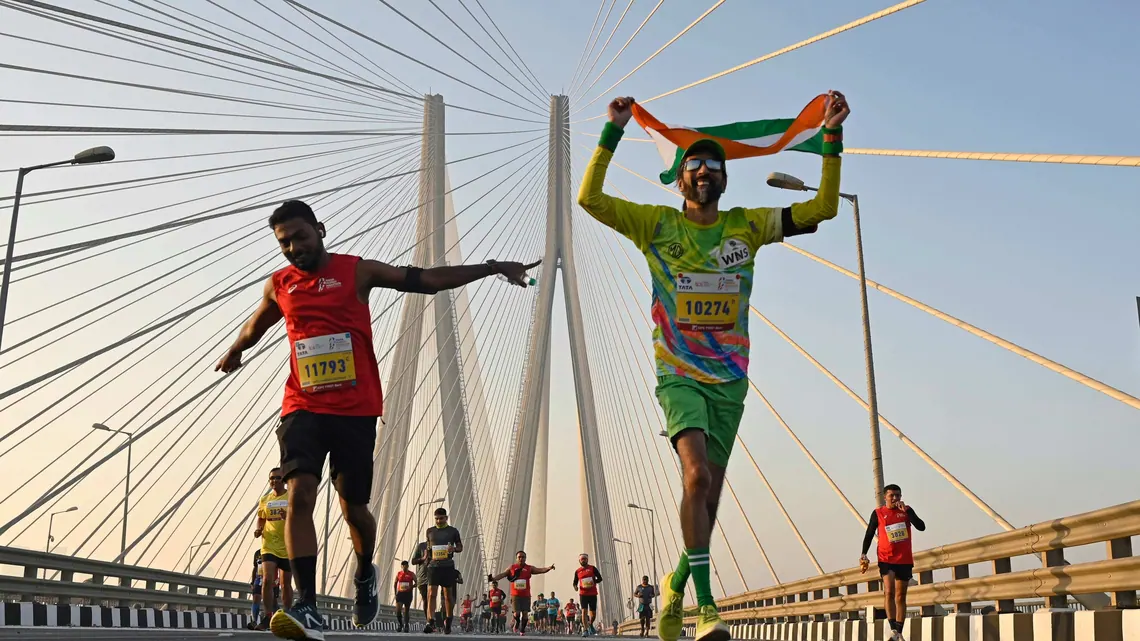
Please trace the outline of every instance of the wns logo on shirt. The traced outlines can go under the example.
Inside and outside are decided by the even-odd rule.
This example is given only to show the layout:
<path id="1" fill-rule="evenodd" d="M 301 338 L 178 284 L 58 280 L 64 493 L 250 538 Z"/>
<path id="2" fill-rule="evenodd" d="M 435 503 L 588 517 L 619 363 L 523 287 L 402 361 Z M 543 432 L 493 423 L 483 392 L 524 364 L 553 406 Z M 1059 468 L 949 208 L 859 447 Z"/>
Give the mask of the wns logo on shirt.
<path id="1" fill-rule="evenodd" d="M 742 265 L 750 261 L 752 257 L 750 249 L 743 241 L 733 238 L 729 238 L 724 240 L 720 246 L 710 251 L 710 255 L 722 269 L 734 267 Z"/>

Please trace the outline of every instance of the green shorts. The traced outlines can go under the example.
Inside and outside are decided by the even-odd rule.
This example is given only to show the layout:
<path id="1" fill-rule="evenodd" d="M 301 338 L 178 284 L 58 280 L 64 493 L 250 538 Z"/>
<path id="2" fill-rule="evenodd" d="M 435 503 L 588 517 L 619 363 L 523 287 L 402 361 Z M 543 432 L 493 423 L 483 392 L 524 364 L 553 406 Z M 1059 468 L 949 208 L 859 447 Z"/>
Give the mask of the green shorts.
<path id="1" fill-rule="evenodd" d="M 734 381 L 716 384 L 699 382 L 693 379 L 674 375 L 659 375 L 656 395 L 665 415 L 668 435 L 671 441 L 683 430 L 693 428 L 702 430 L 706 434 L 709 462 L 723 468 L 727 467 L 744 409 L 744 399 L 748 390 L 748 380 L 744 378 Z"/>

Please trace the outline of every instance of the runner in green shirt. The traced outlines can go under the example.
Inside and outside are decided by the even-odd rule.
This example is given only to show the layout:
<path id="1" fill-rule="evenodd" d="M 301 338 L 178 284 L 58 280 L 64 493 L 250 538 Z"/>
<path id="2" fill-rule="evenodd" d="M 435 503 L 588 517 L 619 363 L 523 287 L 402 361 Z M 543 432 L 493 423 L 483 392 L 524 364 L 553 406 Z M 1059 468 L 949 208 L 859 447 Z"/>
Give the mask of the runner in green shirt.
<path id="1" fill-rule="evenodd" d="M 762 246 L 795 235 L 815 232 L 819 223 L 835 217 L 838 209 L 843 122 L 851 111 L 843 94 L 832 91 L 824 123 L 825 148 L 822 177 L 815 199 L 786 207 L 736 208 L 721 212 L 717 205 L 728 184 L 724 150 L 713 140 L 700 140 L 686 150 L 676 184 L 685 199 L 683 211 L 668 206 L 636 204 L 602 193 L 606 170 L 632 113 L 633 98 L 619 97 L 609 105 L 609 118 L 583 179 L 577 201 L 591 216 L 632 240 L 647 258 L 653 283 L 652 300 L 653 334 L 657 379 L 656 395 L 665 415 L 668 433 L 682 466 L 683 492 L 680 517 L 685 547 L 675 571 L 663 578 L 661 588 L 665 603 L 658 621 L 658 636 L 664 641 L 677 641 L 682 627 L 684 585 L 692 575 L 700 612 L 696 632 L 696 641 L 724 641 L 730 637 L 729 628 L 719 616 L 710 589 L 709 545 L 725 471 L 743 412 L 749 357 L 748 317 L 756 251 Z"/>

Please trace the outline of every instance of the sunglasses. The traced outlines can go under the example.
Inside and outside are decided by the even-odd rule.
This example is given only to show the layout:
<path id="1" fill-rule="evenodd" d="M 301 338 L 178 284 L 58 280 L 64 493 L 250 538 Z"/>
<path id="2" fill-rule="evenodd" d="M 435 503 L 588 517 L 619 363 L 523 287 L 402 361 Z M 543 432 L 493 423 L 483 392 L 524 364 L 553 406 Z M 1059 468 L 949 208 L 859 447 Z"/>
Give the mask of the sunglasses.
<path id="1" fill-rule="evenodd" d="M 270 482 L 276 481 L 280 481 L 284 477 L 278 476 L 273 476 L 269 477 Z"/>
<path id="2" fill-rule="evenodd" d="M 723 162 L 716 159 L 711 159 L 692 158 L 684 160 L 683 169 L 686 171 L 694 171 L 698 170 L 702 163 L 710 171 L 719 172 L 723 170 Z"/>

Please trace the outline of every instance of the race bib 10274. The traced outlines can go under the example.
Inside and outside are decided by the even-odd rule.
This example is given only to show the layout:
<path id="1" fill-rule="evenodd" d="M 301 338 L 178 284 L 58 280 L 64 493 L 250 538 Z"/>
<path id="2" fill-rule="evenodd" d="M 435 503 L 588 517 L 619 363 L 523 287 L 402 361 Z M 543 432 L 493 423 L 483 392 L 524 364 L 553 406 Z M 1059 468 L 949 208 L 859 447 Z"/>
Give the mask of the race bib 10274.
<path id="1" fill-rule="evenodd" d="M 735 328 L 739 310 L 740 292 L 740 276 L 733 274 L 678 273 L 676 279 L 676 314 L 675 318 L 678 329 L 685 331 L 729 331 Z"/>

